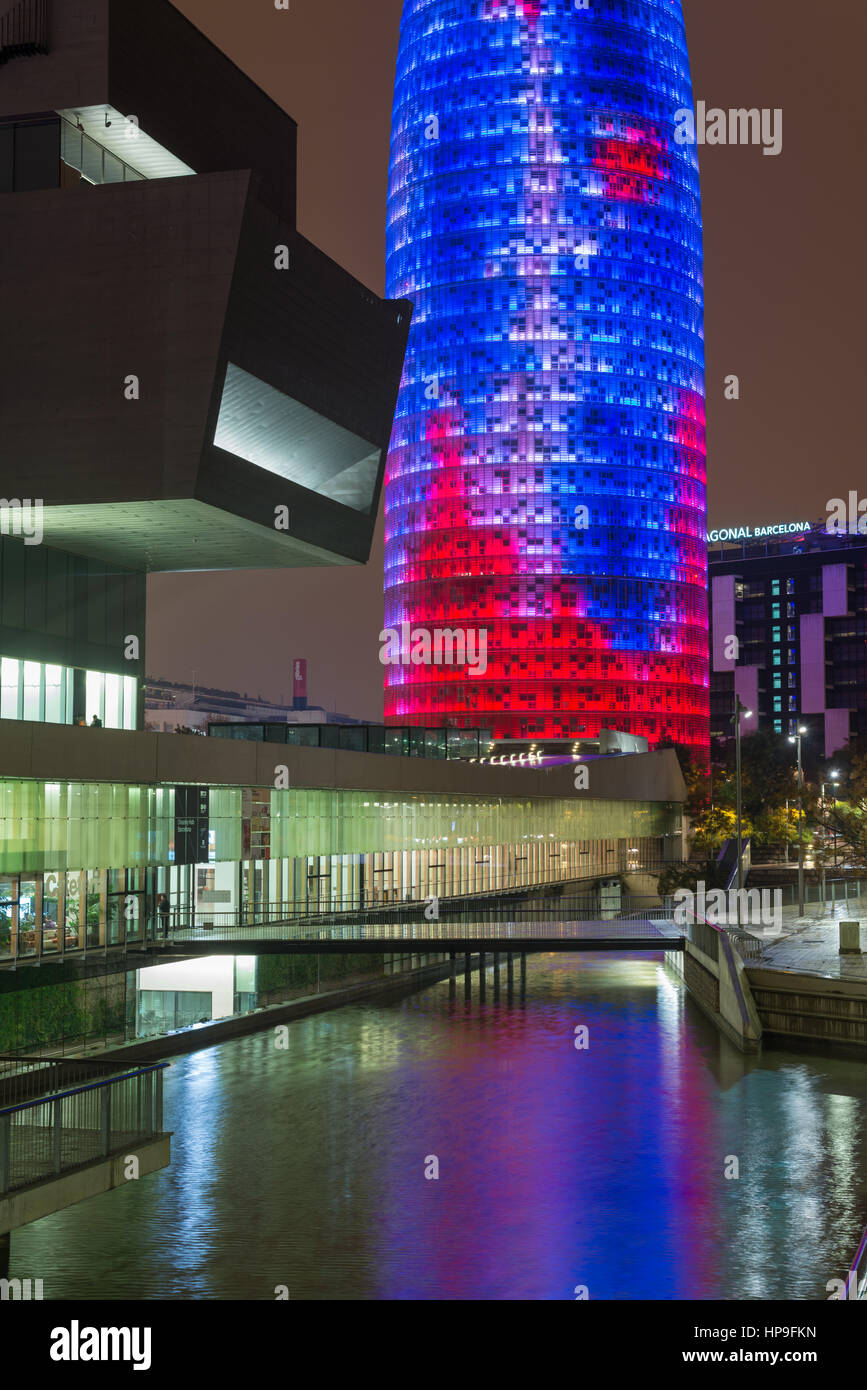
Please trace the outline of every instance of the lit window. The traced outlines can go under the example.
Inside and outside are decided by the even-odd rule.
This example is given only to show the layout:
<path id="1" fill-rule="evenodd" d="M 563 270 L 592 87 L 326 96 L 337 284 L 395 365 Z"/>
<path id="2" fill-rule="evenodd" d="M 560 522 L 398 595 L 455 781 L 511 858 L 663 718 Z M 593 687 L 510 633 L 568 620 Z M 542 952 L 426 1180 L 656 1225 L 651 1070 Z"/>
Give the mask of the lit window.
<path id="1" fill-rule="evenodd" d="M 98 672 L 86 671 L 86 693 L 85 716 L 86 723 L 90 726 L 95 716 L 103 723 L 103 707 L 105 676 Z"/>
<path id="2" fill-rule="evenodd" d="M 23 716 L 24 720 L 39 721 L 41 717 L 41 683 L 42 669 L 40 663 L 24 661 L 23 666 Z"/>
<path id="3" fill-rule="evenodd" d="M 45 665 L 45 708 L 44 717 L 46 722 L 59 723 L 64 722 L 63 695 L 63 667 L 55 665 Z"/>
<path id="4" fill-rule="evenodd" d="M 123 727 L 127 730 L 134 730 L 136 726 L 137 702 L 137 683 L 135 677 L 123 677 Z"/>
<path id="5" fill-rule="evenodd" d="M 0 718 L 16 719 L 20 717 L 19 704 L 19 668 L 20 664 L 16 659 L 3 658 L 0 664 Z"/>
<path id="6" fill-rule="evenodd" d="M 105 710 L 104 723 L 107 728 L 121 728 L 121 677 L 111 673 L 105 675 Z"/>

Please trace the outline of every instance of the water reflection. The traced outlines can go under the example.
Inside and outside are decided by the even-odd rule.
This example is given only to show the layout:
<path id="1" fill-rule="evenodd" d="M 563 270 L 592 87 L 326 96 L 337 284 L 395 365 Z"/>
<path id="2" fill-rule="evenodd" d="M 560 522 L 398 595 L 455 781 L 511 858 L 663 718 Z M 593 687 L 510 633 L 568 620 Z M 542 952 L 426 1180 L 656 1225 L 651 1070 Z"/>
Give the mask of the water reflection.
<path id="1" fill-rule="evenodd" d="M 284 1283 L 293 1299 L 572 1299 L 579 1284 L 595 1299 L 824 1298 L 826 1280 L 843 1275 L 867 1219 L 867 1079 L 860 1063 L 769 1052 L 761 1059 L 743 1059 L 699 1013 L 657 956 L 531 956 L 525 996 L 495 998 L 489 977 L 486 1003 L 450 997 L 447 982 L 395 1004 L 344 1009 L 290 1024 L 287 1050 L 268 1032 L 174 1061 L 166 1085 L 167 1126 L 175 1131 L 172 1168 L 15 1233 L 10 1275 L 43 1277 L 49 1298 L 269 1298 Z M 575 1049 L 575 1026 L 589 1028 L 589 1048 Z M 724 1177 L 733 1157 L 740 1167 L 736 1181 Z M 424 1178 L 435 1155 L 440 1179 Z"/>

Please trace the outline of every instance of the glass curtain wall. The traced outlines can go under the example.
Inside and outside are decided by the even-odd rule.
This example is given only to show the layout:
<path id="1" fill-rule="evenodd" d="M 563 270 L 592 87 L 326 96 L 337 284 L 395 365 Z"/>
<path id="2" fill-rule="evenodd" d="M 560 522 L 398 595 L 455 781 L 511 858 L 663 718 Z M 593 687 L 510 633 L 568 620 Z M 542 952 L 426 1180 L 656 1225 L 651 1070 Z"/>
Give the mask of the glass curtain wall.
<path id="1" fill-rule="evenodd" d="M 132 730 L 136 728 L 138 693 L 138 683 L 135 677 L 92 671 L 0 656 L 0 718 L 72 725 L 77 720 L 91 725 L 95 719 L 106 728 Z M 76 698 L 76 679 L 83 685 L 82 708 Z"/>
<path id="2" fill-rule="evenodd" d="M 166 892 L 173 910 L 172 924 L 213 925 L 446 896 L 481 894 L 506 889 L 656 869 L 680 855 L 681 807 L 664 803 L 383 794 L 329 789 L 210 788 L 208 862 L 195 865 L 174 864 L 174 788 L 100 783 L 48 783 L 9 779 L 0 782 L 0 958 L 123 944 L 155 929 L 157 897 Z"/>

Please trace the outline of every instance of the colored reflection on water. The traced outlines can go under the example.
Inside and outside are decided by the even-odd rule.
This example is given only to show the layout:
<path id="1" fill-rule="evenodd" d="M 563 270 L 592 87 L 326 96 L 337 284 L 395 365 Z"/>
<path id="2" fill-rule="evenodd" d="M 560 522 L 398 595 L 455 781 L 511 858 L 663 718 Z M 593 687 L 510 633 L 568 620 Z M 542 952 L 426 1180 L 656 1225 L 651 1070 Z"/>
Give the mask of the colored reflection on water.
<path id="1" fill-rule="evenodd" d="M 867 1220 L 867 1074 L 863 1063 L 769 1051 L 760 1059 L 744 1059 L 715 1032 L 659 958 L 586 954 L 530 957 L 525 995 L 494 999 L 490 971 L 486 1002 L 480 1005 L 475 975 L 471 1003 L 441 984 L 400 1002 L 347 1008 L 293 1023 L 282 1051 L 270 1031 L 173 1061 L 166 1085 L 166 1126 L 174 1131 L 172 1167 L 14 1233 L 10 1277 L 43 1277 L 46 1299 L 272 1299 L 280 1285 L 295 1299 L 573 1299 L 582 1285 L 593 1299 L 825 1299 L 827 1280 L 843 1276 Z M 576 1049 L 576 1027 L 588 1028 L 587 1048 Z"/>

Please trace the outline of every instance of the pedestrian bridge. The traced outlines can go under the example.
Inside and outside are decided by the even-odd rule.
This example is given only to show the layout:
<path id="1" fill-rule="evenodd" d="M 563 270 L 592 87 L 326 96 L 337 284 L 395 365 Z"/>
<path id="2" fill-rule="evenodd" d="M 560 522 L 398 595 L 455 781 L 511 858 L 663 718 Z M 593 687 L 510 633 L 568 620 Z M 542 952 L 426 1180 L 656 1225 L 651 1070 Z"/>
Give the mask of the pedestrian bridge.
<path id="1" fill-rule="evenodd" d="M 602 902 L 599 894 L 529 895 L 524 892 L 471 899 L 425 899 L 360 908 L 339 903 L 312 913 L 304 905 L 289 903 L 248 905 L 239 910 L 188 912 L 174 908 L 166 922 L 150 920 L 138 939 L 67 950 L 53 959 L 69 964 L 82 976 L 200 955 L 470 953 L 493 951 L 507 954 L 546 951 L 683 951 L 688 939 L 716 961 L 721 935 L 727 935 L 744 960 L 762 961 L 764 942 L 742 929 L 727 925 L 718 930 L 703 920 L 675 921 L 671 905 L 630 896 L 619 910 Z M 7 962 L 13 967 L 44 962 L 42 957 L 18 955 Z"/>
<path id="2" fill-rule="evenodd" d="M 428 918 L 433 906 L 417 903 L 366 911 L 288 917 L 266 911 L 245 922 L 237 913 L 216 914 L 206 923 L 171 923 L 164 937 L 148 943 L 148 950 L 158 957 L 229 953 L 252 955 L 279 953 L 475 952 L 486 949 L 505 952 L 607 950 L 683 950 L 684 932 L 659 906 L 624 917 L 590 917 L 589 912 L 599 913 L 598 900 L 549 899 L 536 901 L 464 905 L 463 909 L 443 901 L 440 916 Z"/>
<path id="3" fill-rule="evenodd" d="M 466 900 L 426 900 L 366 909 L 287 915 L 285 905 L 211 914 L 205 921 L 197 917 L 185 921 L 174 913 L 164 934 L 145 943 L 149 960 L 214 954 L 441 953 L 560 951 L 683 951 L 688 939 L 714 961 L 719 958 L 721 937 L 726 936 L 744 960 L 761 961 L 765 950 L 763 940 L 732 924 L 718 928 L 691 914 L 689 922 L 675 921 L 670 904 L 630 896 L 623 911 L 601 909 L 598 895 L 584 893 L 572 895 L 545 895 Z"/>

